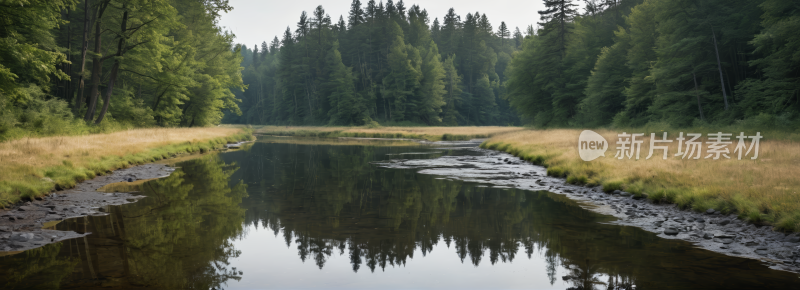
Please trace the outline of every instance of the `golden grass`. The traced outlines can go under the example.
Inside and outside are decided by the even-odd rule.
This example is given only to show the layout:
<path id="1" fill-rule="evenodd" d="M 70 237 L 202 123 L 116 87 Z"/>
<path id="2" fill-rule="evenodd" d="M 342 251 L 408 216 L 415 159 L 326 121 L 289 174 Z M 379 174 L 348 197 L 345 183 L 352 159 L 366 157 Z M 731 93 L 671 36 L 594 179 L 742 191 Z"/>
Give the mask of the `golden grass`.
<path id="1" fill-rule="evenodd" d="M 548 167 L 548 174 L 567 177 L 568 182 L 603 186 L 606 191 L 621 189 L 637 194 L 642 194 L 655 201 L 675 203 L 682 207 L 700 211 L 712 208 L 730 213 L 736 213 L 742 218 L 755 222 L 771 223 L 783 230 L 800 231 L 800 142 L 774 139 L 761 140 L 758 159 L 750 160 L 751 155 L 740 160 L 733 153 L 730 159 L 704 159 L 708 145 L 703 146 L 703 153 L 700 160 L 684 159 L 673 155 L 678 151 L 677 140 L 670 144 L 668 160 L 663 160 L 661 150 L 656 150 L 650 160 L 645 159 L 649 153 L 649 133 L 644 139 L 639 160 L 614 158 L 618 131 L 594 130 L 610 142 L 606 156 L 590 162 L 581 161 L 578 152 L 578 137 L 582 130 L 572 129 L 553 130 L 529 130 L 499 135 L 485 142 L 482 147 L 505 151 Z M 673 140 L 678 137 L 678 132 L 671 132 L 669 139 Z M 737 140 L 733 138 L 733 144 L 728 148 L 732 153 Z M 725 132 L 735 135 L 739 132 Z M 659 141 L 661 136 L 655 135 Z"/>
<path id="2" fill-rule="evenodd" d="M 135 129 L 105 134 L 98 134 L 78 136 L 27 138 L 0 143 L 0 206 L 16 202 L 20 197 L 31 198 L 38 196 L 54 189 L 74 186 L 75 182 L 115 169 L 134 164 L 149 162 L 181 153 L 200 151 L 206 151 L 219 146 L 228 140 L 248 138 L 250 134 L 239 128 L 169 128 Z"/>
<path id="3" fill-rule="evenodd" d="M 379 138 L 397 138 L 424 139 L 432 141 L 449 140 L 466 140 L 480 138 L 487 138 L 499 134 L 524 130 L 520 127 L 500 127 L 496 126 L 476 127 L 381 127 L 377 128 L 357 127 L 327 127 L 283 126 L 261 126 L 259 127 L 254 127 L 254 133 L 261 134 L 283 136 L 318 137 L 356 137 Z"/>

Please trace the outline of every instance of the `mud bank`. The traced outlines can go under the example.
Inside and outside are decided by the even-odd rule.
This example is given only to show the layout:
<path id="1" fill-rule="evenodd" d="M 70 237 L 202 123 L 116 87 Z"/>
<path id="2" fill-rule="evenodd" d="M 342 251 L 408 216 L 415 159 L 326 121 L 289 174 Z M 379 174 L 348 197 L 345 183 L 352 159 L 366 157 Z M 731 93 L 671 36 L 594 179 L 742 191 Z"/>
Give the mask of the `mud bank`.
<path id="1" fill-rule="evenodd" d="M 60 222 L 66 219 L 86 216 L 105 215 L 109 206 L 116 206 L 135 202 L 144 197 L 130 192 L 102 192 L 98 190 L 109 184 L 124 182 L 132 182 L 167 177 L 176 169 L 164 164 L 151 163 L 117 170 L 105 175 L 79 183 L 74 188 L 55 192 L 41 199 L 20 203 L 6 209 L 0 209 L 0 256 L 10 255 L 69 239 L 82 237 L 92 233 L 81 234 L 71 231 L 63 231 L 55 230 L 55 226 Z M 250 142 L 228 143 L 222 150 L 238 149 L 244 144 Z"/>
<path id="2" fill-rule="evenodd" d="M 478 141 L 469 142 L 435 142 L 441 147 L 436 149 L 456 149 L 472 151 L 466 156 L 445 156 L 434 159 L 394 159 L 388 162 L 379 162 L 374 164 L 387 168 L 419 169 L 419 173 L 440 176 L 445 179 L 479 183 L 496 188 L 512 188 L 537 191 L 542 190 L 564 195 L 578 202 L 581 207 L 594 212 L 613 216 L 618 219 L 610 224 L 637 227 L 656 234 L 661 238 L 683 240 L 691 243 L 697 247 L 727 255 L 760 260 L 773 269 L 800 273 L 800 237 L 795 234 L 786 234 L 774 231 L 772 226 L 758 226 L 741 221 L 734 215 L 724 215 L 712 209 L 704 213 L 698 213 L 682 210 L 672 204 L 655 204 L 645 199 L 638 199 L 629 193 L 619 191 L 604 193 L 600 187 L 588 187 L 566 184 L 565 179 L 547 176 L 545 167 L 535 165 L 509 154 L 477 148 Z"/>

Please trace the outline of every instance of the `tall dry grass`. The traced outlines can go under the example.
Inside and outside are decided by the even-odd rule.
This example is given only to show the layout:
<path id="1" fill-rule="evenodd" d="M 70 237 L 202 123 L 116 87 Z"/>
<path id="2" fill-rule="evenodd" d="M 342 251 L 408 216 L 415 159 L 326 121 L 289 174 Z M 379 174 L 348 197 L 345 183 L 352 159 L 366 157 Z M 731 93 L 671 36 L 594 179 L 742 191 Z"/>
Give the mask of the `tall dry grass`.
<path id="1" fill-rule="evenodd" d="M 548 174 L 567 177 L 568 182 L 602 186 L 607 191 L 619 189 L 645 195 L 653 201 L 675 203 L 682 207 L 700 211 L 713 208 L 737 214 L 750 221 L 771 223 L 784 230 L 800 231 L 800 149 L 800 142 L 773 139 L 761 140 L 758 159 L 751 160 L 753 153 L 741 160 L 733 152 L 738 139 L 732 138 L 733 144 L 729 147 L 731 159 L 705 159 L 707 144 L 703 144 L 703 154 L 699 160 L 674 156 L 678 151 L 678 141 L 671 142 L 667 160 L 662 159 L 662 150 L 655 150 L 652 158 L 646 160 L 650 147 L 649 133 L 644 139 L 639 160 L 614 158 L 618 131 L 595 130 L 610 143 L 605 156 L 590 162 L 581 161 L 578 152 L 578 138 L 582 130 L 568 129 L 554 130 L 529 130 L 498 135 L 485 142 L 482 147 L 502 150 L 548 167 Z M 678 137 L 678 132 L 670 132 L 669 139 L 674 140 Z M 705 133 L 702 142 L 709 141 Z M 656 139 L 661 141 L 661 136 L 656 133 Z M 723 132 L 736 135 L 740 132 Z M 752 136 L 756 132 L 744 132 Z"/>
<path id="2" fill-rule="evenodd" d="M 501 127 L 497 126 L 475 127 L 382 127 L 375 128 L 361 127 L 327 127 L 283 126 L 262 126 L 254 128 L 254 133 L 283 136 L 324 137 L 359 137 L 382 138 L 400 138 L 423 139 L 432 141 L 449 140 L 466 140 L 478 138 L 488 138 L 494 135 L 524 130 L 520 127 Z"/>
<path id="3" fill-rule="evenodd" d="M 33 198 L 57 187 L 70 187 L 76 182 L 113 169 L 163 158 L 181 151 L 206 150 L 231 138 L 240 139 L 250 135 L 237 128 L 168 128 L 134 129 L 105 134 L 57 137 L 25 138 L 0 143 L 0 205 L 16 202 L 21 197 Z"/>

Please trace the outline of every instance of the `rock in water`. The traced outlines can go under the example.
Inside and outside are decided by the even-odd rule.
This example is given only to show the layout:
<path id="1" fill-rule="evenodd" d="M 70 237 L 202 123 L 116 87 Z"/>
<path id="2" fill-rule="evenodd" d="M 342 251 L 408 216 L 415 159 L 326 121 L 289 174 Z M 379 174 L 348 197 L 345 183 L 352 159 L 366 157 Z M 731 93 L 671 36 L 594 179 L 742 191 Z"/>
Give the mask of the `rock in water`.
<path id="1" fill-rule="evenodd" d="M 680 232 L 677 229 L 673 228 L 668 228 L 664 230 L 664 234 L 669 235 L 673 235 L 673 236 L 678 234 Z"/>
<path id="2" fill-rule="evenodd" d="M 16 235 L 12 236 L 9 240 L 17 242 L 27 242 L 29 239 L 23 235 L 19 234 L 21 235 Z"/>
<path id="3" fill-rule="evenodd" d="M 723 226 L 728 224 L 732 221 L 728 220 L 723 220 L 718 223 L 718 224 Z"/>
<path id="4" fill-rule="evenodd" d="M 712 239 L 713 237 L 714 236 L 707 233 L 706 232 L 703 236 L 704 239 Z"/>

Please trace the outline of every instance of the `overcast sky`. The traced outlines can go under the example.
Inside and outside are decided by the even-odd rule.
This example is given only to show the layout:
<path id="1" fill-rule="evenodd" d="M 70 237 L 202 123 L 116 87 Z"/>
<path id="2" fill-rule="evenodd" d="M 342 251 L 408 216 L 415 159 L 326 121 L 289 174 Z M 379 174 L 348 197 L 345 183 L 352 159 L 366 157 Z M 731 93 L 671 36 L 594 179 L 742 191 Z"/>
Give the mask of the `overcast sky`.
<path id="1" fill-rule="evenodd" d="M 251 48 L 255 44 L 260 44 L 264 41 L 270 42 L 276 35 L 280 37 L 288 25 L 294 31 L 302 10 L 310 14 L 318 5 L 322 5 L 325 10 L 331 17 L 333 22 L 338 22 L 340 14 L 347 21 L 348 12 L 352 0 L 229 0 L 234 10 L 222 16 L 219 25 L 232 32 L 236 35 L 235 42 L 245 44 Z M 450 7 L 454 8 L 456 12 L 463 20 L 467 13 L 479 12 L 487 15 L 495 32 L 501 21 L 505 21 L 512 33 L 515 27 L 519 27 L 523 34 L 526 26 L 540 21 L 537 11 L 543 10 L 542 0 L 470 0 L 452 1 L 430 0 L 403 0 L 407 9 L 416 4 L 427 10 L 432 22 L 434 18 L 439 18 L 440 22 Z M 363 7 L 370 0 L 361 0 Z"/>

